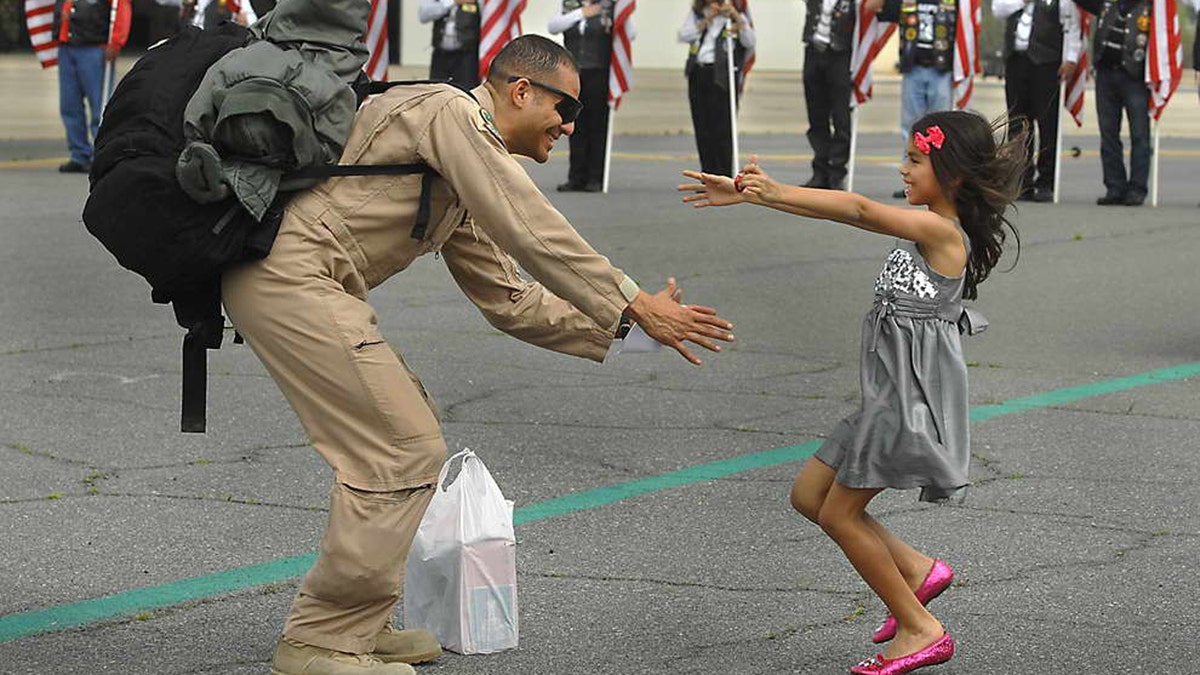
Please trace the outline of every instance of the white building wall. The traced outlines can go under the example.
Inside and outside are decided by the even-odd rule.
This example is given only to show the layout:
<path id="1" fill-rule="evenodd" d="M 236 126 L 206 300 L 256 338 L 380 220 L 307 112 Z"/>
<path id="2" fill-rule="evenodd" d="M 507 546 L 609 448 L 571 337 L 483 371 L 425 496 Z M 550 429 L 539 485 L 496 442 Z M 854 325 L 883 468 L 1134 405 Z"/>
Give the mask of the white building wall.
<path id="1" fill-rule="evenodd" d="M 804 0 L 750 0 L 750 8 L 756 30 L 758 43 L 756 68 L 771 70 L 798 70 L 801 64 Z M 634 44 L 634 65 L 639 68 L 682 68 L 687 56 L 687 46 L 678 42 L 677 32 L 691 6 L 690 0 L 638 0 L 635 19 L 638 36 Z M 401 64 L 406 65 L 427 65 L 430 61 L 432 24 L 421 24 L 416 17 L 420 0 L 402 0 L 402 43 Z M 525 32 L 547 35 L 546 26 L 550 17 L 560 12 L 561 0 L 528 0 L 522 21 Z"/>

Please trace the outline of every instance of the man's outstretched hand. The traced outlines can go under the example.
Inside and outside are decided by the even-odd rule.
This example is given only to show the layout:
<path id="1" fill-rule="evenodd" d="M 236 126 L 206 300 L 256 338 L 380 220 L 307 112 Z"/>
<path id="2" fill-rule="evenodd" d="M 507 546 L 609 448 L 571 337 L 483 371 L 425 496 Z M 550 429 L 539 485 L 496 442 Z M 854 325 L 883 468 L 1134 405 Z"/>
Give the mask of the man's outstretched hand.
<path id="1" fill-rule="evenodd" d="M 695 365 L 700 365 L 701 361 L 684 343 L 688 341 L 718 353 L 721 348 L 715 341 L 733 342 L 735 338 L 731 332 L 733 324 L 717 316 L 716 310 L 708 307 L 681 304 L 682 293 L 674 278 L 670 278 L 664 289 L 653 295 L 641 291 L 625 311 L 635 320 L 650 337 L 662 344 L 674 349 L 687 360 Z"/>

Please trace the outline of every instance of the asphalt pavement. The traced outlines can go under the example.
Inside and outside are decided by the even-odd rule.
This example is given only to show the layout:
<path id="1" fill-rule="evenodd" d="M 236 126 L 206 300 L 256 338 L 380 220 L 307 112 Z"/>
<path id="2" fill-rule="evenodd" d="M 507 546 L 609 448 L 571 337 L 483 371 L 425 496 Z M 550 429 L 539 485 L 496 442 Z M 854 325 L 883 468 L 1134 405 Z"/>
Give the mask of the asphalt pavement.
<path id="1" fill-rule="evenodd" d="M 528 347 L 489 328 L 436 259 L 428 257 L 371 293 L 385 332 L 441 405 L 449 447 L 476 449 L 516 508 L 521 647 L 497 655 L 445 655 L 419 674 L 836 673 L 877 651 L 868 638 L 886 611 L 823 533 L 790 510 L 785 497 L 801 461 L 858 399 L 858 330 L 889 240 L 849 228 L 747 207 L 695 211 L 677 202 L 678 171 L 696 163 L 690 135 L 618 135 L 610 195 L 557 194 L 552 187 L 566 177 L 565 142 L 546 166 L 527 163 L 531 175 L 590 242 L 650 290 L 677 276 L 689 302 L 711 305 L 736 324 L 737 342 L 696 369 L 669 352 L 626 356 L 602 366 Z M 178 434 L 180 332 L 168 308 L 151 304 L 145 283 L 117 266 L 79 223 L 87 179 L 55 172 L 58 139 L 29 134 L 0 142 L 0 542 L 0 673 L 264 673 L 292 596 L 323 529 L 330 474 L 250 350 L 233 344 L 210 354 L 209 433 Z M 1159 207 L 1101 207 L 1097 141 L 1078 135 L 1079 157 L 1064 160 L 1063 204 L 1021 204 L 1014 221 L 1022 236 L 979 292 L 990 330 L 965 342 L 971 377 L 973 486 L 963 505 L 919 505 L 913 491 L 885 493 L 872 510 L 888 527 L 958 569 L 957 583 L 930 607 L 959 641 L 958 657 L 928 673 L 988 675 L 1077 672 L 1188 674 L 1200 663 L 1193 609 L 1200 604 L 1200 452 L 1199 195 L 1195 187 L 1200 141 L 1186 133 L 1164 138 Z M 883 201 L 896 186 L 894 135 L 876 130 L 862 135 L 855 189 Z M 741 143 L 785 181 L 806 180 L 807 143 L 798 133 L 751 133 Z"/>

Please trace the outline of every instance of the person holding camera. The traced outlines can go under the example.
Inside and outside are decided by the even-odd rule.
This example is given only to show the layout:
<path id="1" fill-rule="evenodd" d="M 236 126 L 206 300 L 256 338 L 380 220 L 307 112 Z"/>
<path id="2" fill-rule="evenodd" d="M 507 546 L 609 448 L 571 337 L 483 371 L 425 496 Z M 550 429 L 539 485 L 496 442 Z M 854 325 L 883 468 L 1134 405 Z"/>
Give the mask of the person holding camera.
<path id="1" fill-rule="evenodd" d="M 559 192 L 600 192 L 603 188 L 603 179 L 610 108 L 608 104 L 614 0 L 563 0 L 561 12 L 549 20 L 548 31 L 552 34 L 563 34 L 564 44 L 577 63 L 581 85 L 580 96 L 583 108 L 576 122 L 575 132 L 570 136 L 570 164 L 567 181 L 557 186 Z M 636 35 L 631 18 L 625 23 L 631 39 Z"/>
<path id="2" fill-rule="evenodd" d="M 747 55 L 753 51 L 756 41 L 754 30 L 745 11 L 744 2 L 736 4 L 730 0 L 694 0 L 678 33 L 679 41 L 690 45 L 689 55 L 685 66 L 691 114 L 702 171 L 706 173 L 732 176 L 734 171 L 731 107 L 730 97 L 740 95 Z M 735 92 L 729 92 L 728 67 L 732 57 L 735 74 Z M 733 53 L 729 54 L 728 43 L 733 44 Z"/>

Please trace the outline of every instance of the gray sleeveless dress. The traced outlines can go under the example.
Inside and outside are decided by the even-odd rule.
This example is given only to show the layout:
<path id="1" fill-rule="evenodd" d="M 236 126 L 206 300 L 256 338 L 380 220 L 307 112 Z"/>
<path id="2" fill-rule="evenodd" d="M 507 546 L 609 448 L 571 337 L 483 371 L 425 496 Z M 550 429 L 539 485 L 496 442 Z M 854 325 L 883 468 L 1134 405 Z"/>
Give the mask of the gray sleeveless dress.
<path id="1" fill-rule="evenodd" d="M 961 302 L 966 276 L 948 278 L 931 269 L 913 242 L 899 239 L 875 282 L 875 303 L 863 322 L 861 354 L 862 405 L 858 411 L 840 422 L 814 456 L 835 470 L 837 483 L 854 488 L 921 488 L 920 500 L 937 502 L 962 497 L 968 484 L 969 436 L 967 373 L 959 332 L 978 333 L 987 326 L 980 314 L 965 310 Z"/>

